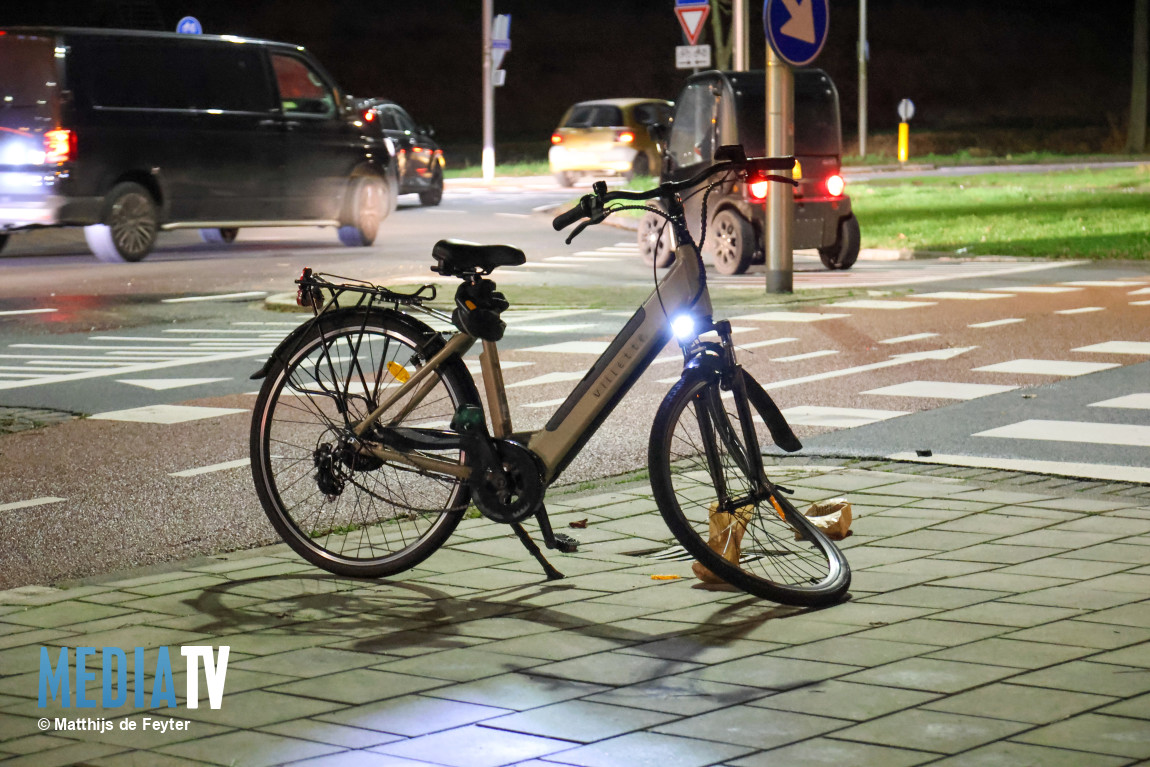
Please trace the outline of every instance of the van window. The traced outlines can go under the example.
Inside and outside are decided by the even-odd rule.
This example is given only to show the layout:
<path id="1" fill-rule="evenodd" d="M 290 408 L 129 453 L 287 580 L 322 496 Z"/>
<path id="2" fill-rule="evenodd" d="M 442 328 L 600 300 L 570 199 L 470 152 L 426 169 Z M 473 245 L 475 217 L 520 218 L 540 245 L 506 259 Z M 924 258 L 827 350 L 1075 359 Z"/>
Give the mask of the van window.
<path id="1" fill-rule="evenodd" d="M 302 60 L 288 55 L 273 53 L 272 60 L 284 114 L 322 116 L 330 116 L 335 114 L 335 96 L 318 74 Z"/>
<path id="2" fill-rule="evenodd" d="M 575 105 L 570 116 L 562 127 L 578 128 L 591 127 L 620 127 L 624 125 L 622 112 L 620 108 L 611 105 L 599 104 Z"/>
<path id="3" fill-rule="evenodd" d="M 0 37 L 0 72 L 5 73 L 0 79 L 0 128 L 7 129 L 1 133 L 15 132 L 40 134 L 56 127 L 59 88 L 57 84 L 54 54 L 55 40 L 47 37 L 17 35 L 10 33 Z"/>
<path id="4" fill-rule="evenodd" d="M 809 70 L 795 71 L 794 85 L 794 154 L 800 156 L 829 156 L 841 154 L 841 132 L 837 94 L 829 78 L 821 72 Z M 739 137 L 748 156 L 765 155 L 765 84 L 762 77 L 741 79 L 736 85 L 736 97 L 739 123 Z"/>
<path id="5" fill-rule="evenodd" d="M 274 107 L 259 51 L 253 48 L 236 45 L 206 45 L 147 40 L 86 40 L 75 43 L 68 67 L 80 71 L 79 78 L 86 79 L 92 104 L 98 108 L 127 109 L 213 110 L 233 112 L 264 112 Z"/>
<path id="6" fill-rule="evenodd" d="M 712 162 L 714 149 L 715 115 L 715 100 L 709 81 L 690 84 L 682 93 L 675 110 L 667 153 L 676 169 Z"/>

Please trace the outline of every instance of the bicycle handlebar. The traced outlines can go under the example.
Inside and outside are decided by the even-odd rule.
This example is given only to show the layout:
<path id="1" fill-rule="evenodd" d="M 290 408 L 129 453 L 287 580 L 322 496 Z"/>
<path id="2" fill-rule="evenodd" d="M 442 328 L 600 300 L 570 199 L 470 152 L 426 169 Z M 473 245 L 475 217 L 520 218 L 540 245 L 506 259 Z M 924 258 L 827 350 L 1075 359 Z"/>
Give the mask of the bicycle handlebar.
<path id="1" fill-rule="evenodd" d="M 576 206 L 556 216 L 553 222 L 554 229 L 559 231 L 584 218 L 601 220 L 604 205 L 616 200 L 644 201 L 662 197 L 669 197 L 697 186 L 711 176 L 719 173 L 737 170 L 773 181 L 785 182 L 796 186 L 798 182 L 784 176 L 772 175 L 768 171 L 790 170 L 794 167 L 794 157 L 774 157 L 746 158 L 741 146 L 725 146 L 719 148 L 715 156 L 721 160 L 706 168 L 692 178 L 680 181 L 669 181 L 647 191 L 637 192 L 619 190 L 607 192 L 605 182 L 596 182 L 592 194 L 584 195 Z"/>

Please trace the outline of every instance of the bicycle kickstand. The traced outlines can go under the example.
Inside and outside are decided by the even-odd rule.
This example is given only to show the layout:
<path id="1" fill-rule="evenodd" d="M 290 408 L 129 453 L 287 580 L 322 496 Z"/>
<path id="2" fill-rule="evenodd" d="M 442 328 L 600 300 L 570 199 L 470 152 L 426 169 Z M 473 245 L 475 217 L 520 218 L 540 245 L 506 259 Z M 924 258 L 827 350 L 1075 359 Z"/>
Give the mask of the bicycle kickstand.
<path id="1" fill-rule="evenodd" d="M 543 568 L 548 580 L 554 580 L 563 579 L 565 576 L 551 565 L 530 535 L 524 528 L 521 523 L 515 522 L 510 525 L 526 549 L 533 555 Z"/>
<path id="2" fill-rule="evenodd" d="M 548 549 L 556 549 L 565 553 L 572 553 L 578 550 L 578 541 L 570 536 L 554 533 L 549 520 L 545 507 L 541 504 L 535 515 L 540 527 L 540 532 Z M 541 565 L 549 580 L 556 580 L 565 577 L 551 565 L 537 545 L 520 523 L 513 523 L 512 527 L 522 543 Z"/>

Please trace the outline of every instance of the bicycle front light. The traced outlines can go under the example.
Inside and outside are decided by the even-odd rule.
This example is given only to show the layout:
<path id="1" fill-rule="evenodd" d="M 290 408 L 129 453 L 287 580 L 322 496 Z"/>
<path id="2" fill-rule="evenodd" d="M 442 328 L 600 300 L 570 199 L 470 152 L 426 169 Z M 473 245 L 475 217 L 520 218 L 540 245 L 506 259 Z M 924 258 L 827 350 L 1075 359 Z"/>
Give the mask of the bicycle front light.
<path id="1" fill-rule="evenodd" d="M 696 337 L 696 320 L 691 314 L 685 313 L 673 318 L 671 322 L 671 329 L 676 338 L 681 342 L 690 340 Z"/>

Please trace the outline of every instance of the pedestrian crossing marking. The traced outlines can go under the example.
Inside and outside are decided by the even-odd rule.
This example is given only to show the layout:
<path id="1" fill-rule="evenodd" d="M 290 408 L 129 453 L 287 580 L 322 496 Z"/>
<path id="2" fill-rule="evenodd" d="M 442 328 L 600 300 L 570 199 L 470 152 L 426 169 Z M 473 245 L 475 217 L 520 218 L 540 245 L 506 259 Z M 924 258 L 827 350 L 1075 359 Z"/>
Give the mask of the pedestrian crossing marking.
<path id="1" fill-rule="evenodd" d="M 931 332 L 924 332 L 926 333 L 921 333 L 903 336 L 883 340 L 879 343 L 886 344 L 897 344 L 937 337 L 939 334 Z"/>
<path id="2" fill-rule="evenodd" d="M 190 477 L 208 473 L 250 466 L 250 459 L 245 458 L 182 471 L 170 473 L 169 476 L 176 477 Z"/>
<path id="3" fill-rule="evenodd" d="M 179 378 L 177 379 L 121 379 L 116 382 L 157 391 L 186 387 L 231 380 L 230 378 Z"/>
<path id="4" fill-rule="evenodd" d="M 514 325 L 522 323 L 539 321 L 547 319 L 554 319 L 586 314 L 594 312 L 596 310 L 584 309 L 550 310 L 517 310 L 513 309 L 502 313 L 499 317 L 509 325 Z"/>
<path id="5" fill-rule="evenodd" d="M 797 341 L 797 338 L 783 337 L 766 340 L 736 344 L 736 350 L 748 350 L 770 346 Z M 679 360 L 682 359 L 680 354 L 672 357 L 660 358 L 655 362 Z"/>
<path id="6" fill-rule="evenodd" d="M 510 384 L 507 384 L 505 388 L 513 388 L 531 386 L 536 386 L 582 379 L 586 375 L 586 371 L 579 371 L 577 372 L 554 372 L 548 373 L 525 380 Z"/>
<path id="7" fill-rule="evenodd" d="M 532 268 L 551 268 L 555 269 L 562 268 L 577 268 L 578 264 L 558 263 L 526 262 L 516 266 L 505 267 L 509 269 Z"/>
<path id="8" fill-rule="evenodd" d="M 777 322 L 808 323 L 826 320 L 850 317 L 849 314 L 808 312 L 790 312 L 774 311 L 747 315 L 740 315 L 731 319 L 738 320 Z"/>
<path id="9" fill-rule="evenodd" d="M 974 328 L 989 328 L 1024 322 L 1026 320 L 1019 318 L 1006 318 L 997 320 L 971 324 L 967 327 Z"/>
<path id="10" fill-rule="evenodd" d="M 918 301 L 904 301 L 888 299 L 886 300 L 860 299 L 834 303 L 826 306 L 846 308 L 889 310 L 899 310 L 924 307 L 935 306 L 936 302 Z"/>
<path id="11" fill-rule="evenodd" d="M 1071 281 L 1059 283 L 1063 285 L 1086 287 L 1129 287 L 1140 284 L 1145 284 L 1141 281 L 1102 280 L 1085 280 L 1081 281 Z"/>
<path id="12" fill-rule="evenodd" d="M 988 288 L 984 290 L 995 292 L 1016 293 L 1051 294 L 1081 291 L 1081 287 L 1064 286 L 1022 286 L 1010 288 L 1008 287 Z"/>
<path id="13" fill-rule="evenodd" d="M 249 412 L 245 409 L 170 405 L 153 405 L 142 407 L 108 412 L 92 415 L 88 420 L 104 420 L 171 425 L 186 422 Z"/>
<path id="14" fill-rule="evenodd" d="M 775 358 L 771 358 L 771 362 L 791 362 L 800 361 L 838 354 L 838 350 L 820 350 L 810 352 Z"/>
<path id="15" fill-rule="evenodd" d="M 796 425 L 848 428 L 865 425 L 908 414 L 908 411 L 902 411 L 815 406 L 796 406 L 782 411 L 789 424 Z"/>
<path id="16" fill-rule="evenodd" d="M 1140 301 L 1130 302 L 1130 305 L 1135 306 L 1145 306 L 1150 305 L 1150 300 L 1146 300 L 1144 301 Z"/>
<path id="17" fill-rule="evenodd" d="M 1070 377 L 1088 374 L 1120 366 L 1116 363 L 1102 363 L 1056 360 L 1017 359 L 972 369 L 977 372 L 1011 373 Z"/>
<path id="18" fill-rule="evenodd" d="M 1063 315 L 1073 315 L 1087 313 L 1091 313 L 1100 311 L 1104 311 L 1105 307 L 1098 307 L 1084 307 L 1062 310 L 1058 310 L 1053 313 Z"/>
<path id="19" fill-rule="evenodd" d="M 1150 426 L 1131 424 L 1119 424 L 1073 421 L 1063 421 L 1032 419 L 976 433 L 971 436 L 1111 445 L 1150 447 Z"/>
<path id="20" fill-rule="evenodd" d="M 931 293 L 916 294 L 915 298 L 930 298 L 942 300 L 986 300 L 1008 298 L 1012 297 L 1012 294 L 1000 293 L 991 293 L 967 291 L 943 291 Z"/>
<path id="21" fill-rule="evenodd" d="M 566 398 L 560 398 L 549 400 L 523 404 L 523 407 L 530 408 L 535 408 L 556 407 L 565 402 Z"/>
<path id="22" fill-rule="evenodd" d="M 224 294 L 180 297 L 176 298 L 162 299 L 160 303 L 174 303 L 197 302 L 220 300 L 228 300 L 265 297 L 269 294 L 265 291 L 249 291 L 244 292 Z"/>
<path id="23" fill-rule="evenodd" d="M 543 259 L 549 263 L 560 262 L 565 263 L 569 262 L 574 263 L 605 263 L 621 261 L 621 259 L 612 257 L 591 257 L 569 256 L 554 256 Z"/>
<path id="24" fill-rule="evenodd" d="M 52 313 L 58 310 L 54 308 L 39 308 L 37 309 L 12 310 L 0 311 L 0 316 L 11 316 L 37 314 Z"/>
<path id="25" fill-rule="evenodd" d="M 5 511 L 11 511 L 56 503 L 65 501 L 65 498 L 57 497 L 41 497 L 39 498 L 0 504 L 0 512 Z"/>
<path id="26" fill-rule="evenodd" d="M 915 380 L 861 392 L 861 394 L 906 397 L 969 400 L 1015 390 L 1018 386 Z"/>
<path id="27" fill-rule="evenodd" d="M 1150 287 L 1145 288 L 1141 288 L 1137 290 L 1131 291 L 1127 295 L 1145 295 L 1150 294 Z"/>
<path id="28" fill-rule="evenodd" d="M 579 330 L 596 327 L 596 324 L 557 324 L 551 325 L 517 326 L 513 328 L 514 332 L 519 333 L 540 333 L 544 334 L 563 333 L 570 333 Z"/>
<path id="29" fill-rule="evenodd" d="M 1072 351 L 1079 352 L 1085 352 L 1150 356 L 1150 342 L 1111 341 L 1073 349 Z"/>
<path id="30" fill-rule="evenodd" d="M 1089 404 L 1088 407 L 1103 407 L 1150 410 L 1150 393 L 1136 393 Z"/>
<path id="31" fill-rule="evenodd" d="M 919 456 L 913 452 L 900 452 L 886 456 L 891 460 L 904 462 L 948 465 L 1054 475 L 1080 478 L 1150 484 L 1150 468 L 1104 464 L 1082 463 L 1041 460 L 1001 458 L 936 453 L 928 457 Z"/>
<path id="32" fill-rule="evenodd" d="M 534 365 L 534 362 L 526 361 L 508 361 L 500 360 L 500 365 L 501 369 L 505 370 Z M 479 360 L 470 358 L 463 361 L 469 372 L 475 375 L 481 373 L 481 364 Z"/>
<path id="33" fill-rule="evenodd" d="M 523 352 L 528 352 L 570 354 L 589 354 L 600 355 L 607 350 L 611 342 L 607 341 L 570 341 L 517 350 Z"/>

